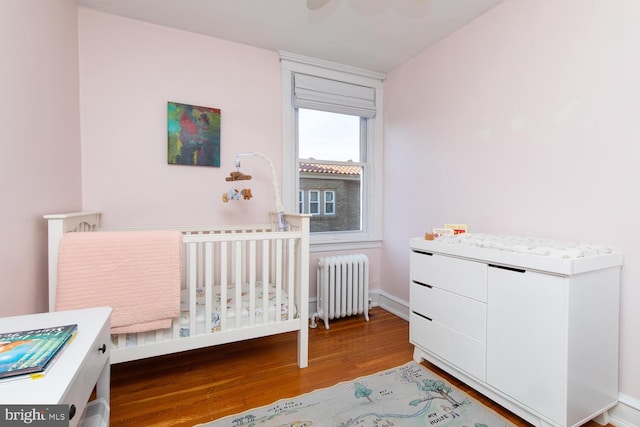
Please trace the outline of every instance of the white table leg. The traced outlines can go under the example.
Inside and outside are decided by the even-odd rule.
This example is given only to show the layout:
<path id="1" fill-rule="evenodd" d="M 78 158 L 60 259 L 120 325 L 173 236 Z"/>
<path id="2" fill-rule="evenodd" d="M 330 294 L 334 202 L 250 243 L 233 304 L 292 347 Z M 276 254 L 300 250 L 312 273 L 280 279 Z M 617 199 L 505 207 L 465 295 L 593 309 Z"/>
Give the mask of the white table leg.
<path id="1" fill-rule="evenodd" d="M 96 385 L 96 398 L 104 398 L 107 404 L 110 405 L 110 369 L 111 365 L 108 359 L 98 378 Z"/>

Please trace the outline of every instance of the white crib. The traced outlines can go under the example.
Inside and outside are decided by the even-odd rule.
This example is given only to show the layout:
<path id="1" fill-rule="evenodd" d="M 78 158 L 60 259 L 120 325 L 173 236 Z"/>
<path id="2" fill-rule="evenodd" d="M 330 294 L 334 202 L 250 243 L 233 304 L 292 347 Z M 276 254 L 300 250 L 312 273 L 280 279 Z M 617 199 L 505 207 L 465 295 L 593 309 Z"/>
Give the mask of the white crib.
<path id="1" fill-rule="evenodd" d="M 112 335 L 111 363 L 118 363 L 298 330 L 297 361 L 300 368 L 308 367 L 308 316 L 309 234 L 309 219 L 308 215 L 286 214 L 287 231 L 278 231 L 277 218 L 273 215 L 272 224 L 239 226 L 171 227 L 166 229 L 180 230 L 183 236 L 183 275 L 181 291 L 181 315 L 173 320 L 171 328 L 143 333 Z M 75 213 L 44 215 L 48 221 L 49 311 L 55 311 L 59 243 L 64 233 L 108 231 L 99 227 L 100 213 Z M 230 308 L 225 303 L 215 304 L 216 296 L 219 301 L 233 300 L 237 306 Z"/>

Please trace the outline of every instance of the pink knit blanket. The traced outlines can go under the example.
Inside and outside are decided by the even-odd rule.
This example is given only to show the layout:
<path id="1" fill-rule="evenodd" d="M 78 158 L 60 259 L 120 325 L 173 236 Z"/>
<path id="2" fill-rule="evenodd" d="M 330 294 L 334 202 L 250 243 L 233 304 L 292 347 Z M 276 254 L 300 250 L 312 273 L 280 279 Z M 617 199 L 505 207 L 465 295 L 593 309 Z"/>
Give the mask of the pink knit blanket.
<path id="1" fill-rule="evenodd" d="M 111 334 L 141 332 L 171 327 L 172 318 L 178 317 L 180 308 L 180 291 L 182 260 L 182 237 L 179 231 L 104 231 L 100 232 L 76 232 L 66 233 L 60 242 L 58 268 L 58 281 L 56 299 L 56 310 L 68 310 L 87 307 L 104 306 L 112 307 Z"/>

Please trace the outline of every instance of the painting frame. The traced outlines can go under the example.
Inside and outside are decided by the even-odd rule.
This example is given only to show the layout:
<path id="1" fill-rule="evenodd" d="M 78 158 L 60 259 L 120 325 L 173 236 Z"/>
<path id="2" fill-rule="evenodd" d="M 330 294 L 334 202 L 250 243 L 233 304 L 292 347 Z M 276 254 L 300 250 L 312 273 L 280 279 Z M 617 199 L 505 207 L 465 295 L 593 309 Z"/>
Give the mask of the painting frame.
<path id="1" fill-rule="evenodd" d="M 219 108 L 200 106 L 167 101 L 167 154 L 168 164 L 220 167 L 221 127 L 221 112 Z"/>

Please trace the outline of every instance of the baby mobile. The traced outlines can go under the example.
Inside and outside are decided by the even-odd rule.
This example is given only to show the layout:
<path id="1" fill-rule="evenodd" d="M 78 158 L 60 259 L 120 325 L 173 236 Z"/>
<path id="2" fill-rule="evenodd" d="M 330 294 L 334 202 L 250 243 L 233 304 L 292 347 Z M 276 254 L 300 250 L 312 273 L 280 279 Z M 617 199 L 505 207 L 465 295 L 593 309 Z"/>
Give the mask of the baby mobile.
<path id="1" fill-rule="evenodd" d="M 267 161 L 271 169 L 273 182 L 275 202 L 278 218 L 278 226 L 280 231 L 286 231 L 286 225 L 284 217 L 284 210 L 280 201 L 279 184 L 278 186 L 277 176 L 272 162 L 265 154 L 257 152 L 252 152 L 248 153 L 241 153 L 237 154 L 235 159 L 236 171 L 232 172 L 224 179 L 229 182 L 246 181 L 252 179 L 251 175 L 244 174 L 240 170 L 240 156 L 254 156 L 259 157 Z M 244 188 L 240 190 L 233 188 L 227 192 L 222 194 L 222 201 L 226 203 L 232 200 L 240 200 L 241 197 L 244 200 L 250 200 L 253 196 L 250 188 Z"/>
<path id="2" fill-rule="evenodd" d="M 232 188 L 227 193 L 223 193 L 222 200 L 226 203 L 231 200 L 240 200 L 240 196 L 245 200 L 249 200 L 253 197 L 249 188 L 244 188 L 240 190 Z M 236 171 L 230 172 L 229 176 L 225 178 L 226 181 L 231 182 L 250 180 L 252 179 L 251 175 L 244 174 L 239 170 L 240 166 L 239 156 L 243 154 L 238 154 L 236 157 Z"/>

